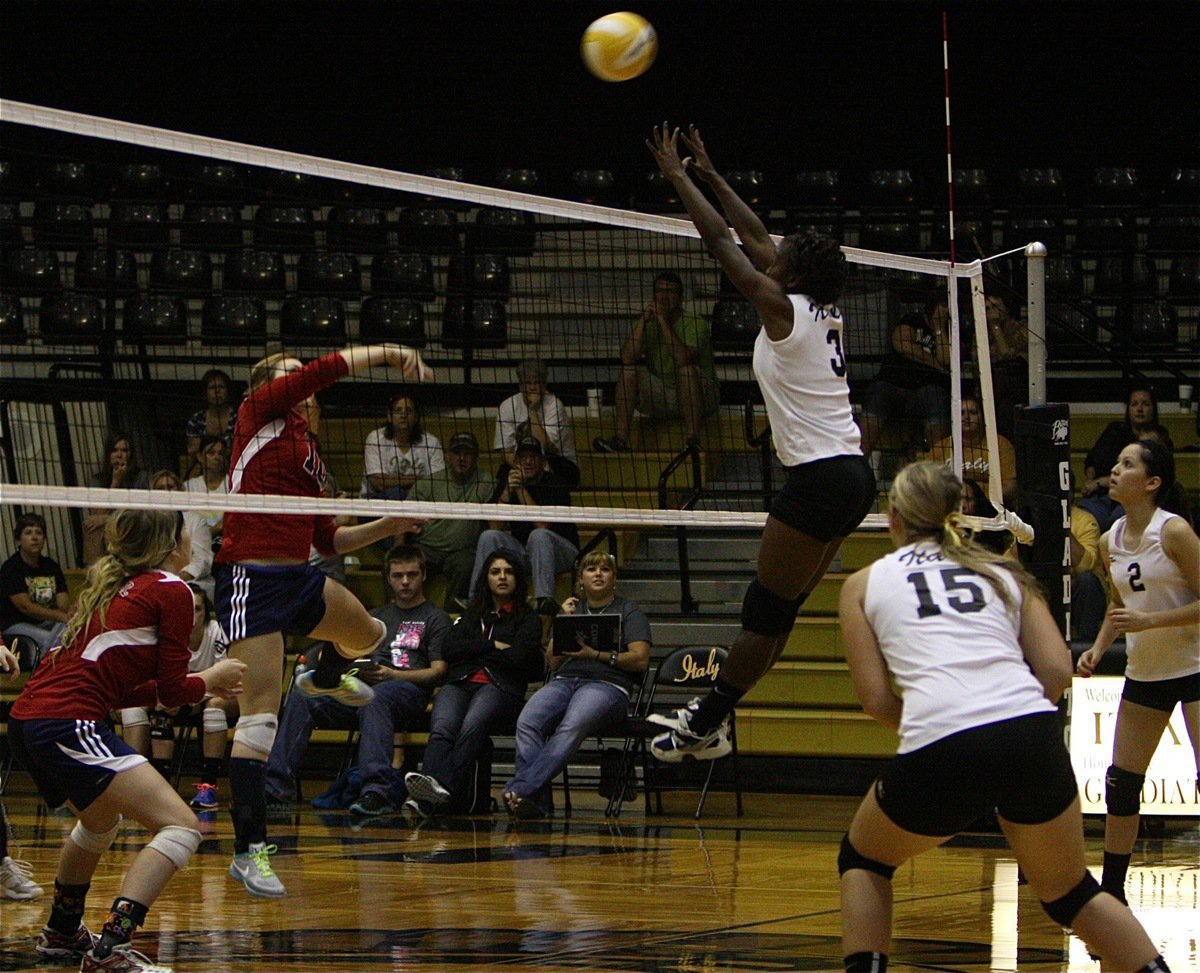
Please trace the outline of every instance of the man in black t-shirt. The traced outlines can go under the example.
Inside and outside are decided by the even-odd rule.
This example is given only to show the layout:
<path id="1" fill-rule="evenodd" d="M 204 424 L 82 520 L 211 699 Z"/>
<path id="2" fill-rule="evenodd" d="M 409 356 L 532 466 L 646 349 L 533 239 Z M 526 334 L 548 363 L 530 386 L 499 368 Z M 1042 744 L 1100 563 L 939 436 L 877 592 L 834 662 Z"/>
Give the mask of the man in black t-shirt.
<path id="1" fill-rule="evenodd" d="M 22 670 L 35 663 L 45 652 L 56 644 L 69 618 L 72 602 L 65 577 L 58 563 L 42 554 L 46 539 L 46 522 L 40 515 L 29 513 L 18 518 L 12 532 L 18 550 L 0 566 L 0 629 L 10 646 L 16 639 L 36 646 L 36 657 L 22 660 Z"/>
<path id="2" fill-rule="evenodd" d="M 528 568 L 532 579 L 534 595 L 543 614 L 555 615 L 559 607 L 553 599 L 557 574 L 571 571 L 579 551 L 579 534 L 574 522 L 542 522 L 534 520 L 496 519 L 481 536 L 476 549 L 476 558 L 472 578 L 472 595 L 484 563 L 490 554 L 500 551 L 517 558 Z M 497 490 L 492 502 L 510 506 L 569 506 L 571 502 L 569 485 L 547 466 L 541 442 L 528 436 L 517 443 L 513 465 L 503 465 L 497 475 Z"/>

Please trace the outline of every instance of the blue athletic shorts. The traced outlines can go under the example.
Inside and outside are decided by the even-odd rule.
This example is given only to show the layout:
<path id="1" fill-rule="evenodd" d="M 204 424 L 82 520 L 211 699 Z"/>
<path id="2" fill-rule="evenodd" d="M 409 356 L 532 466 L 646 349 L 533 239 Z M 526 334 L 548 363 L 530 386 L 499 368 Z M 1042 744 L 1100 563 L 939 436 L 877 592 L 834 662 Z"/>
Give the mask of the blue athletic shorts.
<path id="1" fill-rule="evenodd" d="M 41 796 L 50 808 L 59 808 L 69 801 L 76 810 L 83 811 L 103 793 L 116 774 L 146 763 L 146 759 L 116 735 L 106 723 L 88 720 L 48 719 L 24 720 L 9 718 L 8 739 L 32 777 Z"/>
<path id="2" fill-rule="evenodd" d="M 314 565 L 270 565 L 217 564 L 215 568 L 215 597 L 217 618 L 228 638 L 233 641 L 276 632 L 292 635 L 306 636 L 320 623 L 325 613 L 324 589 L 326 578 Z"/>
<path id="3" fill-rule="evenodd" d="M 771 517 L 819 541 L 826 542 L 849 535 L 859 526 L 876 499 L 876 481 L 868 461 L 862 456 L 847 455 L 819 460 L 787 468 L 787 481 L 774 499 L 770 511 Z"/>

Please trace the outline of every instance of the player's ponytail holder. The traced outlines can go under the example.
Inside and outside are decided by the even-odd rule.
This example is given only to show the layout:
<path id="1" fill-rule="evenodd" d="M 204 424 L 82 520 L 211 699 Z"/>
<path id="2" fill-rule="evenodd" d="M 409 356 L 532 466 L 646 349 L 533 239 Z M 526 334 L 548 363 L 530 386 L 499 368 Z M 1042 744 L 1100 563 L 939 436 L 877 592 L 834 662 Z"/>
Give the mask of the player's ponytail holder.
<path id="1" fill-rule="evenodd" d="M 964 522 L 960 513 L 956 511 L 949 514 L 945 519 L 942 526 L 944 544 L 949 547 L 961 547 L 964 543 Z"/>

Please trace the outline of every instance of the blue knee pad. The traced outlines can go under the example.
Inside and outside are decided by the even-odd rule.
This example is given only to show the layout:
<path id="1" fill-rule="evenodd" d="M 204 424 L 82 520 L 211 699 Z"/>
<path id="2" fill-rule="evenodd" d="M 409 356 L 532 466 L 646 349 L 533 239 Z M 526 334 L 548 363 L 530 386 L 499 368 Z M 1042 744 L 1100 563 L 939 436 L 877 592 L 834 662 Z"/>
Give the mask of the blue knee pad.
<path id="1" fill-rule="evenodd" d="M 867 858 L 857 851 L 851 843 L 847 834 L 843 836 L 837 861 L 839 876 L 843 875 L 848 871 L 854 869 L 862 869 L 881 876 L 890 881 L 892 880 L 896 867 Z"/>
<path id="2" fill-rule="evenodd" d="M 1065 895 L 1053 901 L 1041 903 L 1044 910 L 1049 916 L 1061 925 L 1070 928 L 1078 914 L 1088 902 L 1102 891 L 1101 886 L 1091 874 L 1085 871 L 1083 878 Z"/>
<path id="3" fill-rule="evenodd" d="M 1141 793 L 1145 778 L 1145 774 L 1138 774 L 1122 769 L 1114 764 L 1107 769 L 1105 777 L 1105 796 L 1107 813 L 1116 816 L 1129 816 L 1140 813 Z"/>
<path id="4" fill-rule="evenodd" d="M 748 586 L 743 602 L 741 616 L 742 627 L 747 631 L 763 636 L 776 637 L 789 633 L 793 627 L 797 613 L 806 596 L 800 595 L 792 599 L 784 598 L 764 586 L 755 577 Z"/>

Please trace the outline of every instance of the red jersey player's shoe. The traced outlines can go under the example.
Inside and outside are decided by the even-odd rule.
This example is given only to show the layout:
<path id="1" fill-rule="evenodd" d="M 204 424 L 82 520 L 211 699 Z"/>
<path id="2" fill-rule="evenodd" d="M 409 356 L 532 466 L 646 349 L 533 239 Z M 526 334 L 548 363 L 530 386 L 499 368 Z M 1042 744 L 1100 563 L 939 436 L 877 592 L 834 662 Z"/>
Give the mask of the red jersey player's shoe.
<path id="1" fill-rule="evenodd" d="M 85 953 L 81 960 L 80 973 L 173 973 L 173 968 L 156 964 L 147 957 L 126 944 L 114 947 L 108 955 L 102 958 L 95 957 L 92 950 Z"/>

